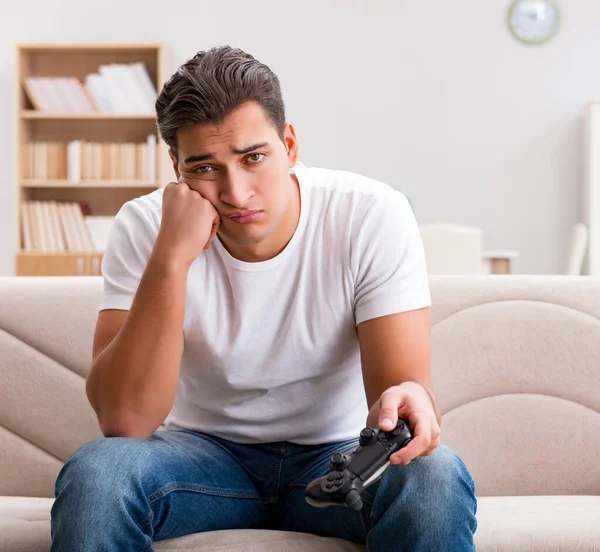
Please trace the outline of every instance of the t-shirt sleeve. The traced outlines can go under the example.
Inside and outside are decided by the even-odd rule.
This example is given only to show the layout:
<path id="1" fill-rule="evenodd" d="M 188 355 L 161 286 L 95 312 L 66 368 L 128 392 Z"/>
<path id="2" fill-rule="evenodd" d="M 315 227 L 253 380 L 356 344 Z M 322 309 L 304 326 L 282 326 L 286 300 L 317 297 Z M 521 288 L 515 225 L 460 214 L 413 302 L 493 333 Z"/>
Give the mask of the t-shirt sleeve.
<path id="1" fill-rule="evenodd" d="M 391 187 L 389 192 L 376 198 L 365 214 L 355 242 L 356 254 L 356 270 L 354 311 L 357 325 L 372 318 L 423 308 L 431 305 L 431 300 L 428 277 L 422 240 L 413 211 L 405 195 Z"/>
<path id="2" fill-rule="evenodd" d="M 116 215 L 110 230 L 106 248 L 101 265 L 101 272 L 103 279 L 103 290 L 99 310 L 111 309 L 130 310 L 138 287 L 154 245 L 158 231 L 157 224 L 151 219 L 150 214 L 133 200 L 124 204 Z"/>

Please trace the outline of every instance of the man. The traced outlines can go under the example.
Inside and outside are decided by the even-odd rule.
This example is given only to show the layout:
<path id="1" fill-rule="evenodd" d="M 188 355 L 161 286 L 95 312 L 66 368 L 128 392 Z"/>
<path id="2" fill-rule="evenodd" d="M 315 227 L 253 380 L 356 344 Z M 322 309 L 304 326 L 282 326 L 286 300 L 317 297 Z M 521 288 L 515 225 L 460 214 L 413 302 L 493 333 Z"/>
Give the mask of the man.
<path id="1" fill-rule="evenodd" d="M 476 506 L 473 481 L 459 457 L 440 442 L 441 419 L 429 372 L 430 298 L 424 256 L 417 226 L 405 196 L 385 184 L 351 173 L 305 168 L 298 163 L 298 143 L 293 126 L 286 122 L 278 79 L 267 67 L 240 50 L 223 47 L 199 53 L 180 68 L 165 85 L 156 103 L 159 130 L 169 149 L 177 182 L 125 204 L 115 220 L 103 263 L 104 292 L 97 323 L 87 393 L 105 437 L 86 444 L 70 458 L 58 477 L 52 517 L 53 551 L 152 550 L 152 542 L 198 532 L 232 528 L 274 528 L 343 538 L 365 543 L 370 551 L 452 552 L 473 551 Z M 365 424 L 392 430 L 399 416 L 408 420 L 415 438 L 394 456 L 381 481 L 364 490 L 362 511 L 339 506 L 319 510 L 305 501 L 305 486 L 327 472 L 332 454 L 352 451 Z"/>

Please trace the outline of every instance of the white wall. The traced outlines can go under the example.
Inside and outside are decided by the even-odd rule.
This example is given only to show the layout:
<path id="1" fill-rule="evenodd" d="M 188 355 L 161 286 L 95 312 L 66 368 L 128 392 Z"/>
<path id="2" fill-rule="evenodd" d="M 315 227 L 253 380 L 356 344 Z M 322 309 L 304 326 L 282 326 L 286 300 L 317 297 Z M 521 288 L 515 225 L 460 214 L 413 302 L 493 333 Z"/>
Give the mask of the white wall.
<path id="1" fill-rule="evenodd" d="M 515 41 L 505 27 L 508 0 L 415 1 L 411 0 L 264 0 L 260 2 L 183 0 L 168 3 L 151 0 L 104 0 L 97 2 L 32 0 L 12 3 L 11 12 L 3 11 L 0 23 L 0 232 L 5 238 L 0 245 L 0 274 L 12 274 L 15 237 L 14 146 L 14 43 L 20 41 L 162 41 L 171 52 L 173 64 L 179 64 L 202 48 L 224 43 L 242 47 L 272 67 L 282 80 L 290 120 L 295 123 L 301 142 L 302 159 L 306 164 L 353 170 L 388 182 L 408 194 L 421 223 L 441 219 L 483 226 L 487 248 L 520 250 L 515 272 L 546 273 L 561 270 L 568 231 L 580 215 L 581 145 L 581 117 L 589 98 L 600 94 L 600 3 L 596 0 L 562 0 L 563 26 L 555 40 L 543 47 L 525 47 Z"/>

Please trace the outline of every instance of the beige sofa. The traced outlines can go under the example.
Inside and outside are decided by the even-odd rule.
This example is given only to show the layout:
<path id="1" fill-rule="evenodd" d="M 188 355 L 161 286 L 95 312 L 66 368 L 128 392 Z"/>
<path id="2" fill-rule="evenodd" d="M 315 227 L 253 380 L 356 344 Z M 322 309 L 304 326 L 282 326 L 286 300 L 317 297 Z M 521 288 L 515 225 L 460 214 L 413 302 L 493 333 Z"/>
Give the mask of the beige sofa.
<path id="1" fill-rule="evenodd" d="M 514 276 L 439 277 L 431 277 L 433 300 L 433 381 L 444 413 L 443 440 L 462 455 L 475 478 L 479 499 L 477 549 L 483 552 L 556 551 L 600 551 L 600 281 L 582 277 Z M 0 552 L 40 552 L 50 550 L 49 515 L 55 478 L 62 464 L 80 445 L 100 435 L 95 418 L 85 398 L 84 379 L 89 365 L 92 334 L 102 282 L 98 277 L 71 278 L 0 278 Z M 326 551 L 357 551 L 365 549 L 354 544 L 302 534 L 237 530 L 193 535 L 156 544 L 156 550 L 217 552 Z"/>

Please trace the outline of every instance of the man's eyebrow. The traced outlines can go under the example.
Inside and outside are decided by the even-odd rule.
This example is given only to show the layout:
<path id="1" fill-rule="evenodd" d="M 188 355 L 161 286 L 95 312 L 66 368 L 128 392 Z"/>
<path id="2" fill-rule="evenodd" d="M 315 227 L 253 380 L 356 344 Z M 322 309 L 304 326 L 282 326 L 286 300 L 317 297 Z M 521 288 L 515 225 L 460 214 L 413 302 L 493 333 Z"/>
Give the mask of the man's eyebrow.
<path id="1" fill-rule="evenodd" d="M 214 158 L 214 154 L 210 153 L 206 153 L 208 154 L 200 154 L 192 155 L 188 157 L 184 160 L 184 164 L 188 165 L 187 164 L 195 162 L 200 162 L 210 160 Z"/>
<path id="2" fill-rule="evenodd" d="M 232 152 L 236 154 L 246 154 L 255 150 L 262 148 L 269 145 L 267 142 L 262 142 L 242 149 L 238 149 L 232 148 Z"/>

